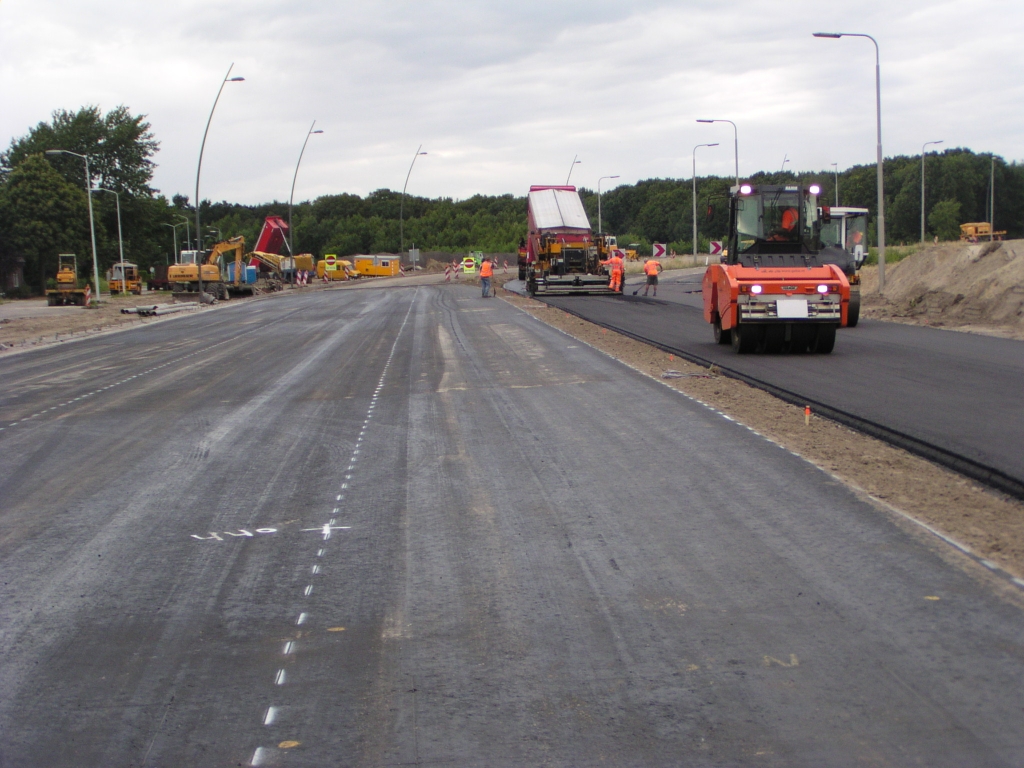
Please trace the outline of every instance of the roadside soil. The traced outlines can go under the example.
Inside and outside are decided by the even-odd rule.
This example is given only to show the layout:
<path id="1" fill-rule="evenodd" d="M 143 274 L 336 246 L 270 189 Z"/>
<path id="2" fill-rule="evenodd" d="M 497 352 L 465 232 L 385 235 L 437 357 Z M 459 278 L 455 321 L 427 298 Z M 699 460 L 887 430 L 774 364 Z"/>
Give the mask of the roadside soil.
<path id="1" fill-rule="evenodd" d="M 887 266 L 884 296 L 878 295 L 878 269 L 873 266 L 862 268 L 862 316 L 872 318 L 1024 340 L 1024 240 L 972 244 L 944 243 L 926 246 L 897 263 Z"/>
<path id="2" fill-rule="evenodd" d="M 666 353 L 654 347 L 607 330 L 531 299 L 503 290 L 498 295 L 538 319 L 725 414 L 829 472 L 861 494 L 888 505 L 960 542 L 977 555 L 992 561 L 1019 578 L 1024 576 L 1024 504 L 1003 496 L 930 462 L 830 421 L 812 415 L 807 426 L 803 409 L 783 402 L 766 393 Z"/>

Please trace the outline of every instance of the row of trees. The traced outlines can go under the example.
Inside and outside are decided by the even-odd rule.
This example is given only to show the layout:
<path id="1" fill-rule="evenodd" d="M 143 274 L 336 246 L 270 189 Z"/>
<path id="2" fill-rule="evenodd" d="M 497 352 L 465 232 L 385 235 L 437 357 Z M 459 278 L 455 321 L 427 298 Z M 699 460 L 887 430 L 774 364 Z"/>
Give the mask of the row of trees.
<path id="1" fill-rule="evenodd" d="M 165 197 L 150 187 L 158 145 L 145 119 L 122 106 L 104 114 L 96 107 L 54 112 L 51 121 L 38 124 L 0 155 L 0 273 L 17 259 L 23 259 L 26 279 L 36 292 L 55 274 L 58 252 L 90 253 L 84 162 L 70 155 L 44 155 L 47 150 L 62 149 L 89 156 L 93 186 L 119 192 L 126 257 L 144 268 L 174 260 L 171 228 L 177 225 L 179 248 L 186 248 L 186 220 L 194 222 L 194 208 L 186 196 Z M 406 197 L 403 210 L 400 193 L 382 188 L 364 197 L 348 194 L 328 195 L 295 206 L 293 216 L 295 249 L 317 255 L 398 252 L 404 229 L 404 244 L 431 251 L 513 252 L 526 231 L 526 196 L 475 196 L 462 201 Z M 950 149 L 926 157 L 926 202 L 928 234 L 955 240 L 963 221 L 989 221 L 990 177 L 995 172 L 995 223 L 1011 237 L 1024 237 L 1024 166 L 962 149 Z M 637 243 L 643 250 L 658 241 L 681 253 L 692 248 L 692 180 L 652 179 L 606 191 L 601 198 L 601 216 L 605 231 L 618 234 L 620 244 Z M 887 240 L 912 243 L 920 238 L 921 157 L 899 156 L 885 160 Z M 746 179 L 755 183 L 820 183 L 823 203 L 833 203 L 838 180 L 840 205 L 868 208 L 875 217 L 876 169 L 872 164 L 853 167 L 842 173 L 758 173 Z M 204 247 L 219 239 L 241 235 L 252 245 L 267 214 L 287 215 L 287 203 L 247 205 L 202 201 L 202 218 L 208 227 L 201 235 Z M 725 199 L 732 178 L 707 177 L 696 180 L 700 250 L 706 250 L 708 240 L 724 238 L 728 223 Z M 115 196 L 96 192 L 93 197 L 99 257 L 103 270 L 118 258 Z M 597 223 L 598 199 L 594 190 L 579 190 L 592 223 Z"/>

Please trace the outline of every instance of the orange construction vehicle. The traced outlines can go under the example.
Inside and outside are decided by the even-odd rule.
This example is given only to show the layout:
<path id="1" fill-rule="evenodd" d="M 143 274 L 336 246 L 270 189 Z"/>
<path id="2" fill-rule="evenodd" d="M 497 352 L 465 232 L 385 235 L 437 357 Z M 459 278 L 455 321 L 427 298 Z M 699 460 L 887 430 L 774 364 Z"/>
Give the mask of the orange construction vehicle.
<path id="1" fill-rule="evenodd" d="M 829 221 L 829 208 L 818 209 L 819 187 L 742 185 L 731 188 L 729 195 L 730 216 L 728 255 L 723 263 L 710 265 L 704 275 L 702 289 L 705 321 L 713 325 L 716 342 L 731 345 L 738 353 L 784 351 L 830 353 L 834 346 L 837 328 L 847 325 L 850 285 L 844 271 L 834 263 L 825 263 L 820 240 L 821 223 Z"/>

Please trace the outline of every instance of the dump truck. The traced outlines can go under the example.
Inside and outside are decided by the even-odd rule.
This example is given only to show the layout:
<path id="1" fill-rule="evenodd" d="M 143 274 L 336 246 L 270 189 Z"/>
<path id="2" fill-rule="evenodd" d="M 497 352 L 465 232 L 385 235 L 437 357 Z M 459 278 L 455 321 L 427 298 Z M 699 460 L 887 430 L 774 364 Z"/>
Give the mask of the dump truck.
<path id="1" fill-rule="evenodd" d="M 609 254 L 603 235 L 594 236 L 580 198 L 574 186 L 551 186 L 533 185 L 528 194 L 528 232 L 525 276 L 527 291 L 532 296 L 541 293 L 611 293 L 609 272 L 601 263 Z"/>
<path id="2" fill-rule="evenodd" d="M 860 270 L 868 254 L 867 227 L 869 210 L 865 208 L 845 207 L 832 207 L 823 210 L 821 233 L 822 250 L 820 256 L 822 263 L 834 263 L 842 269 L 850 284 L 851 291 L 846 328 L 853 328 L 858 324 L 861 304 L 861 285 Z M 829 221 L 825 222 L 825 211 L 828 212 Z"/>
<path id="3" fill-rule="evenodd" d="M 107 272 L 108 287 L 111 294 L 120 293 L 142 295 L 142 283 L 137 265 L 130 262 L 118 262 L 114 263 Z"/>
<path id="4" fill-rule="evenodd" d="M 1007 233 L 1006 231 L 997 231 L 993 232 L 991 223 L 987 222 L 973 222 L 971 223 L 965 223 L 960 225 L 961 234 L 959 240 L 967 242 L 976 243 L 986 239 L 990 241 L 995 240 L 1002 240 Z"/>
<path id="5" fill-rule="evenodd" d="M 817 197 L 821 189 L 817 186 L 743 184 L 729 189 L 729 213 L 728 256 L 719 264 L 712 264 L 706 270 L 702 283 L 704 319 L 713 326 L 716 343 L 731 344 L 737 353 L 801 351 L 832 353 L 837 329 L 847 324 L 850 293 L 849 281 L 839 265 L 822 262 L 820 230 L 829 217 L 828 209 L 819 209 Z"/>
<path id="6" fill-rule="evenodd" d="M 91 288 L 87 281 L 84 287 L 80 287 L 77 270 L 77 258 L 75 254 L 58 254 L 58 271 L 56 277 L 56 288 L 47 290 L 46 295 L 49 306 L 61 306 L 66 305 L 87 306 L 91 299 Z"/>

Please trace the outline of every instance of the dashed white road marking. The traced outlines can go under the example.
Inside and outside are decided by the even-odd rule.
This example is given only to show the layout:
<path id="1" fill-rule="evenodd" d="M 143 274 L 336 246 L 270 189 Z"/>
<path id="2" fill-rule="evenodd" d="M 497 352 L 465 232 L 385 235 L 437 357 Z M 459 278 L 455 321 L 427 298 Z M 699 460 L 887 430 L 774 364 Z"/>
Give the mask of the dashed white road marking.
<path id="1" fill-rule="evenodd" d="M 285 684 L 286 680 L 286 672 L 283 668 L 278 670 L 275 676 L 275 685 L 281 686 Z"/>
<path id="2" fill-rule="evenodd" d="M 304 624 L 308 617 L 308 614 L 305 612 L 301 612 L 298 617 L 297 622 L 296 620 L 296 625 L 300 625 Z"/>
<path id="3" fill-rule="evenodd" d="M 268 707 L 268 708 L 264 718 L 264 725 L 272 725 L 277 717 L 278 708 L 273 706 Z"/>

